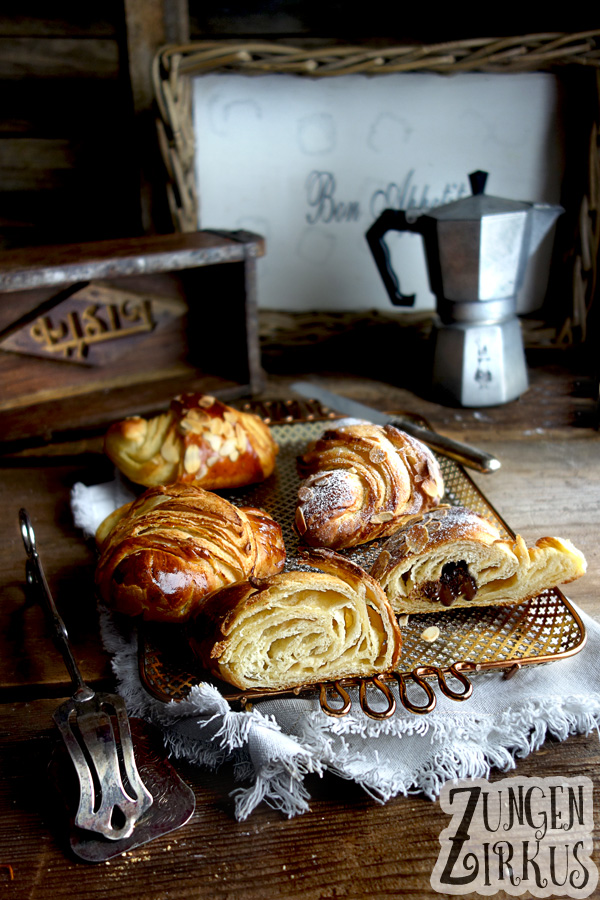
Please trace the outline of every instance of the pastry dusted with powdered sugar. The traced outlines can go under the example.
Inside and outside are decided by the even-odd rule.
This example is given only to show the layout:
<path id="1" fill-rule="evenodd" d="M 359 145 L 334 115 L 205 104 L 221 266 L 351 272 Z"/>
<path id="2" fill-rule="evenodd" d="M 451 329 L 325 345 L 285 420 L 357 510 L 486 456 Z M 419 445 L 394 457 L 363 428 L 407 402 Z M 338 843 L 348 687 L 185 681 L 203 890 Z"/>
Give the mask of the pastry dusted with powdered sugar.
<path id="1" fill-rule="evenodd" d="M 307 451 L 299 462 L 299 470 L 302 477 L 295 516 L 295 528 L 300 537 L 311 546 L 339 549 L 350 547 L 392 534 L 406 517 L 436 507 L 445 492 L 440 467 L 432 452 L 422 443 L 391 425 L 354 424 L 328 429 Z"/>
<path id="2" fill-rule="evenodd" d="M 529 549 L 521 536 L 504 537 L 494 524 L 471 510 L 445 505 L 410 520 L 387 540 L 370 572 L 379 581 L 396 613 L 427 613 L 451 608 L 478 607 L 522 602 L 536 596 L 543 591 L 575 580 L 586 572 L 586 561 L 583 555 L 569 540 L 553 537 L 542 537 Z"/>

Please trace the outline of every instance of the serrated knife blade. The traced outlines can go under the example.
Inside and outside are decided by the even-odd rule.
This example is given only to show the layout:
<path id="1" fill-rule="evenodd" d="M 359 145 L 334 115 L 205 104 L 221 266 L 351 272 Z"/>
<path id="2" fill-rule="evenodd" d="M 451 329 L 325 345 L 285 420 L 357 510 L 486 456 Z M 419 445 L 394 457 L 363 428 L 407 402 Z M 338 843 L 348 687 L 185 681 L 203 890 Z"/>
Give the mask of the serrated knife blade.
<path id="1" fill-rule="evenodd" d="M 367 420 L 378 425 L 392 424 L 426 444 L 432 449 L 464 465 L 484 473 L 490 473 L 498 470 L 502 465 L 497 458 L 479 449 L 452 439 L 402 417 L 388 415 L 359 402 L 325 389 L 312 383 L 299 381 L 292 384 L 291 389 L 305 398 L 317 400 L 323 405 L 346 416 Z"/>

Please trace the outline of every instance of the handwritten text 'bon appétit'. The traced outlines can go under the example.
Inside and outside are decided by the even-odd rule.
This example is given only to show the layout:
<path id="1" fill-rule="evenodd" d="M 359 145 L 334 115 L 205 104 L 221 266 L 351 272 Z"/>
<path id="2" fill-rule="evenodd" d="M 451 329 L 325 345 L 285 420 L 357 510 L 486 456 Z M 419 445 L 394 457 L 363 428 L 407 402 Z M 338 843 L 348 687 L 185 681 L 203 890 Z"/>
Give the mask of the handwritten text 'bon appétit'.
<path id="1" fill-rule="evenodd" d="M 389 182 L 385 189 L 378 189 L 373 192 L 367 205 L 370 218 L 375 219 L 386 209 L 406 210 L 411 209 L 428 209 L 448 203 L 467 194 L 467 187 L 461 183 L 447 183 L 439 196 L 430 196 L 431 188 L 428 183 L 420 187 L 414 183 L 415 170 L 411 168 L 401 183 Z M 306 179 L 306 198 L 309 210 L 306 215 L 306 221 L 310 224 L 329 224 L 349 222 L 358 222 L 364 215 L 364 208 L 359 200 L 342 199 L 338 196 L 336 177 L 332 172 L 313 170 Z"/>

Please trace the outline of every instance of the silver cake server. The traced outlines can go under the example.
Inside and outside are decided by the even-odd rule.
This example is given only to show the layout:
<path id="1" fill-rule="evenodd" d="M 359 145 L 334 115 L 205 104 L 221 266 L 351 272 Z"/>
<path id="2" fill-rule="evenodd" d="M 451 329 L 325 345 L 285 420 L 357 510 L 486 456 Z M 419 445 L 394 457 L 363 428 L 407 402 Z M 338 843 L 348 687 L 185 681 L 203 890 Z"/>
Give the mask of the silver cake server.
<path id="1" fill-rule="evenodd" d="M 498 470 L 502 465 L 497 458 L 479 449 L 452 439 L 402 417 L 388 415 L 361 403 L 327 390 L 312 383 L 299 381 L 292 384 L 291 389 L 305 398 L 315 399 L 328 408 L 350 417 L 364 419 L 379 425 L 392 424 L 424 443 L 434 450 L 464 465 L 484 473 L 490 473 Z"/>

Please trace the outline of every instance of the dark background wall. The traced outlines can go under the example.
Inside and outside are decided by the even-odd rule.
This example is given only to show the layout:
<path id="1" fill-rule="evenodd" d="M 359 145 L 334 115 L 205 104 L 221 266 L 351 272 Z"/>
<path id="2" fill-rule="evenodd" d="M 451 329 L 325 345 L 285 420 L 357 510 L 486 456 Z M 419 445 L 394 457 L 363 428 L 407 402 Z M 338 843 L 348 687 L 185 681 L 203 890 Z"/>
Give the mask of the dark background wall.
<path id="1" fill-rule="evenodd" d="M 76 242 L 129 236 L 170 227 L 153 186 L 160 168 L 154 140 L 150 63 L 155 50 L 164 43 L 196 39 L 259 38 L 295 40 L 384 43 L 431 43 L 474 36 L 496 36 L 553 30 L 578 31 L 592 26 L 589 15 L 561 12 L 561 22 L 539 21 L 533 16 L 505 6 L 493 24 L 456 15 L 456 6 L 435 15 L 378 0 L 365 5 L 309 0 L 238 0 L 86 0 L 82 3 L 34 0 L 4 0 L 0 6 L 0 250 L 22 246 Z"/>

